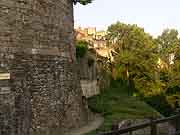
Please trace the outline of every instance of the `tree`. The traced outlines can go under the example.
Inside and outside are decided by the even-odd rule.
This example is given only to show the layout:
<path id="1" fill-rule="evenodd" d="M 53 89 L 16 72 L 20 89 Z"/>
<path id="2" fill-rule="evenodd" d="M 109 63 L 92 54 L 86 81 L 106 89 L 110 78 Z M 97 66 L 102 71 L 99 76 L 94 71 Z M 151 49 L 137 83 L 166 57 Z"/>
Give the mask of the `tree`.
<path id="1" fill-rule="evenodd" d="M 170 70 L 171 70 L 169 75 L 170 75 L 169 79 L 170 77 L 168 84 L 170 85 L 167 85 L 171 88 L 175 88 L 180 89 L 180 45 L 176 47 L 178 48 L 174 50 L 174 56 L 175 54 L 174 61 L 174 62 L 171 66 Z"/>
<path id="2" fill-rule="evenodd" d="M 94 0 L 73 0 L 74 4 L 81 3 L 79 4 L 86 5 L 92 2 Z"/>
<path id="3" fill-rule="evenodd" d="M 169 66 L 170 64 L 170 55 L 175 53 L 175 51 L 177 48 L 179 44 L 178 33 L 178 31 L 174 29 L 167 29 L 163 31 L 162 35 L 160 35 L 157 39 L 157 43 L 158 41 L 160 55 L 161 59 L 167 63 Z"/>
<path id="4" fill-rule="evenodd" d="M 160 69 L 159 74 L 160 72 L 160 78 L 162 83 L 166 84 L 166 90 L 165 97 L 167 101 L 171 106 L 174 110 L 179 106 L 180 106 L 180 66 L 180 40 L 178 37 L 178 31 L 174 29 L 165 29 L 162 34 L 157 38 L 157 42 L 159 46 L 159 56 L 162 62 L 163 62 L 166 64 L 166 68 L 164 68 Z"/>
<path id="5" fill-rule="evenodd" d="M 136 25 L 125 24 L 118 22 L 115 24 L 111 25 L 108 29 L 108 35 L 107 37 L 109 46 L 113 48 L 117 55 L 115 57 L 115 69 L 118 73 L 118 77 L 128 81 L 133 81 L 135 85 L 136 89 L 140 90 L 140 93 L 148 95 L 153 94 L 155 94 L 161 91 L 163 85 L 160 81 L 155 78 L 155 72 L 157 72 L 157 63 L 158 59 L 157 52 L 157 46 L 155 40 L 148 34 L 143 31 L 145 30 L 141 28 Z"/>
<path id="6" fill-rule="evenodd" d="M 180 49 L 180 41 L 178 37 L 178 31 L 174 29 L 165 29 L 162 34 L 157 38 L 158 46 L 159 44 L 159 49 L 160 59 L 161 59 L 167 63 L 168 67 L 166 70 L 161 70 L 160 72 L 161 74 L 160 78 L 161 76 L 162 82 L 163 80 L 166 84 L 167 82 L 167 89 L 175 87 L 179 85 L 180 85 L 180 84 L 178 84 L 180 80 L 180 76 L 179 72 L 180 68 L 179 64 L 180 58 L 179 59 Z M 162 77 L 165 76 L 166 76 L 166 78 Z"/>

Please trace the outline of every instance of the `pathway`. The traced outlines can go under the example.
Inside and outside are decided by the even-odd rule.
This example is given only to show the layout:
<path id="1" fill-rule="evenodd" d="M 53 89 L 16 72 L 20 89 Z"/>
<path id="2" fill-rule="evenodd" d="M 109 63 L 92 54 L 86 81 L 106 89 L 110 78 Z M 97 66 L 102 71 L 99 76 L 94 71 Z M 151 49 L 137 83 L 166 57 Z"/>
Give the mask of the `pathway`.
<path id="1" fill-rule="evenodd" d="M 67 135 L 82 135 L 90 132 L 96 129 L 101 126 L 104 121 L 104 118 L 100 116 L 97 116 L 94 121 L 92 121 L 87 125 L 78 129 L 72 130 L 68 133 L 64 134 Z"/>

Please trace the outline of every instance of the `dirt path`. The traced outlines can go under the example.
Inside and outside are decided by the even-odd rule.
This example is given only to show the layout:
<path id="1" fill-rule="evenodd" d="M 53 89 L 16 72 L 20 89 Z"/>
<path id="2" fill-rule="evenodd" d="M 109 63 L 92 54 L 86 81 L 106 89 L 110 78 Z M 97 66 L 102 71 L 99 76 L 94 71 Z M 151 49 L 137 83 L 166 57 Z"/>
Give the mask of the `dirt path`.
<path id="1" fill-rule="evenodd" d="M 97 116 L 94 121 L 91 122 L 87 125 L 79 129 L 77 129 L 73 130 L 68 133 L 64 134 L 67 135 L 82 135 L 86 133 L 88 133 L 96 129 L 101 125 L 102 125 L 103 121 L 104 123 L 104 118 L 100 116 Z"/>

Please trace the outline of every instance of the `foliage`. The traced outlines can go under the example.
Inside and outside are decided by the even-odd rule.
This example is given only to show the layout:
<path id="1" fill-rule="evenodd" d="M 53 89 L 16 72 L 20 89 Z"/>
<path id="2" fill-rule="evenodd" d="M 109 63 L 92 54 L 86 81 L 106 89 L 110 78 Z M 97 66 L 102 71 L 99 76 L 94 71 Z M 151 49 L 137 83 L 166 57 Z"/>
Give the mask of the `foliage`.
<path id="1" fill-rule="evenodd" d="M 77 41 L 76 44 L 76 55 L 77 59 L 84 57 L 88 50 L 88 43 L 85 41 Z"/>
<path id="2" fill-rule="evenodd" d="M 180 52 L 180 44 L 176 50 L 174 50 L 175 57 L 174 62 L 174 64 L 172 64 L 169 70 L 170 70 L 169 73 L 170 79 L 169 80 L 169 84 L 168 82 L 169 85 L 168 86 L 172 88 L 173 87 L 179 87 L 180 89 L 180 56 L 179 58 Z"/>
<path id="3" fill-rule="evenodd" d="M 164 101 L 165 99 L 167 103 L 170 107 L 168 108 L 174 111 L 170 112 L 173 113 L 176 109 L 180 107 L 180 66 L 180 40 L 178 37 L 178 31 L 174 29 L 167 29 L 163 31 L 163 33 L 157 38 L 157 42 L 159 45 L 159 53 L 160 59 L 162 59 L 166 63 L 168 67 L 163 69 L 160 69 L 159 73 L 160 75 L 160 80 L 164 83 L 166 84 L 166 90 L 164 94 Z M 161 110 L 165 113 L 162 113 L 166 115 L 167 110 L 166 112 L 165 107 L 164 110 Z M 173 56 L 174 54 L 174 59 L 171 59 L 170 61 L 170 56 Z"/>
<path id="4" fill-rule="evenodd" d="M 94 0 L 73 0 L 74 4 L 81 3 L 79 4 L 86 5 L 92 2 Z"/>
<path id="5" fill-rule="evenodd" d="M 153 116 L 159 116 L 159 113 L 158 113 L 148 105 L 138 99 L 139 98 L 134 97 L 127 92 L 132 90 L 128 87 L 122 82 L 118 81 L 112 81 L 111 84 L 111 86 L 103 91 L 101 95 L 96 96 L 89 99 L 89 105 L 90 109 L 97 113 L 97 112 L 102 114 L 104 116 L 105 120 L 104 124 L 102 125 L 98 131 L 105 131 L 111 129 L 112 124 L 113 122 L 118 120 L 120 121 L 124 119 L 135 119 L 148 117 Z"/>
<path id="6" fill-rule="evenodd" d="M 171 68 L 169 72 L 169 79 L 168 86 L 169 88 L 178 87 L 180 88 L 180 61 L 179 60 L 174 62 L 176 63 L 173 65 L 171 65 Z"/>
<path id="7" fill-rule="evenodd" d="M 173 110 L 170 104 L 166 98 L 166 95 L 165 94 L 161 94 L 159 95 L 155 95 L 147 97 L 144 97 L 144 101 L 145 101 L 159 112 L 165 116 L 170 116 L 173 112 Z"/>
<path id="8" fill-rule="evenodd" d="M 162 34 L 159 37 L 158 35 L 157 41 L 159 46 L 159 50 L 161 58 L 162 59 L 169 65 L 170 61 L 169 63 L 169 58 L 170 54 L 174 53 L 174 52 L 179 45 L 178 32 L 177 30 L 173 29 L 167 29 L 165 30 L 164 30 Z"/>
<path id="9" fill-rule="evenodd" d="M 174 113 L 176 109 L 180 106 L 180 45 L 180 41 L 177 30 L 173 29 L 166 29 L 157 39 L 153 39 L 150 35 L 144 32 L 144 30 L 136 25 L 125 24 L 118 22 L 112 25 L 108 29 L 108 33 L 107 38 L 109 47 L 113 48 L 115 53 L 115 60 L 112 65 L 114 65 L 112 72 L 113 77 L 117 79 L 120 78 L 127 82 L 128 85 L 134 84 L 135 89 L 137 90 L 136 95 L 140 96 L 141 98 L 160 112 L 164 115 L 168 116 Z M 170 56 L 174 56 L 174 59 L 170 60 Z"/>
<path id="10" fill-rule="evenodd" d="M 96 62 L 97 72 L 98 78 L 97 76 L 98 80 L 98 84 L 101 89 L 103 89 L 107 88 L 110 84 L 111 78 L 112 80 L 111 73 L 111 64 L 108 58 L 106 57 L 104 57 L 100 55 L 99 56 L 97 52 L 95 53 L 96 57 Z"/>
<path id="11" fill-rule="evenodd" d="M 180 41 L 178 37 L 178 31 L 174 29 L 167 29 L 163 31 L 163 32 L 156 40 L 159 46 L 159 53 L 160 59 L 166 63 L 167 67 L 166 69 L 161 69 L 159 72 L 160 76 L 160 80 L 166 84 L 166 89 L 172 88 L 177 86 L 179 85 L 180 87 L 180 67 L 179 56 L 180 50 L 179 52 L 180 45 Z M 171 59 L 170 61 L 170 56 L 174 56 L 174 59 Z"/>
<path id="12" fill-rule="evenodd" d="M 88 59 L 88 66 L 90 67 L 95 63 L 95 59 L 91 56 L 89 56 Z"/>
<path id="13" fill-rule="evenodd" d="M 118 77 L 116 78 L 121 78 L 124 80 L 128 80 L 128 82 L 133 79 L 136 89 L 137 89 L 142 93 L 146 95 L 153 94 L 157 94 L 154 92 L 162 92 L 159 90 L 161 90 L 164 84 L 160 81 L 155 79 L 155 72 L 158 70 L 156 65 L 157 65 L 158 56 L 157 53 L 157 46 L 155 42 L 152 37 L 148 34 L 144 32 L 144 30 L 136 25 L 125 24 L 118 22 L 115 24 L 111 25 L 108 29 L 108 35 L 107 37 L 109 46 L 110 46 L 115 50 L 116 54 L 114 64 L 115 62 L 115 67 Z"/>

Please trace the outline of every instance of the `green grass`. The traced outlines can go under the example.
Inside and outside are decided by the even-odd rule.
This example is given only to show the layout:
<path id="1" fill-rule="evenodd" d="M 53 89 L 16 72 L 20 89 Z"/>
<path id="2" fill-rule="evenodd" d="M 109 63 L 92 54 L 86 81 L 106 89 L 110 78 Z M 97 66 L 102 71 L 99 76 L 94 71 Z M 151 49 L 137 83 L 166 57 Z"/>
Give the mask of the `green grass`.
<path id="1" fill-rule="evenodd" d="M 111 87 L 105 90 L 104 90 L 102 94 L 91 98 L 89 100 L 89 105 L 90 109 L 94 112 L 99 113 L 103 115 L 105 119 L 104 124 L 97 130 L 86 135 L 96 135 L 97 132 L 103 132 L 111 129 L 111 128 L 113 121 L 118 120 L 120 121 L 126 119 L 135 119 L 146 118 L 152 116 L 159 116 L 160 114 L 148 105 L 142 101 L 141 101 L 136 97 L 131 96 L 134 94 L 128 94 L 130 90 L 126 86 L 121 84 L 121 83 L 116 82 L 112 84 Z"/>

